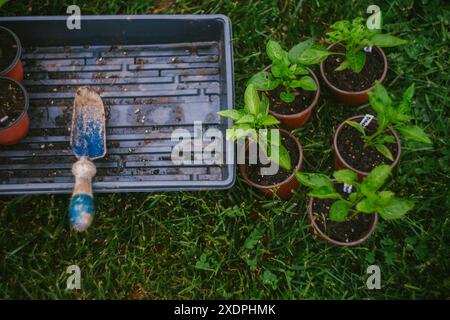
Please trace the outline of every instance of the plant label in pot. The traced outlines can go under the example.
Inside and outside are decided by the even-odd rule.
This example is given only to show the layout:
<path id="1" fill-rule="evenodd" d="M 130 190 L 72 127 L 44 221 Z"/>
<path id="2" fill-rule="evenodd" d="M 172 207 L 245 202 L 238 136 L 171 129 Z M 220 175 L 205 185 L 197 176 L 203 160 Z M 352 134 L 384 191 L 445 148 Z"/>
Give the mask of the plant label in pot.
<path id="1" fill-rule="evenodd" d="M 17 143 L 27 135 L 29 128 L 29 119 L 27 111 L 28 111 L 29 101 L 28 95 L 24 87 L 19 83 L 13 79 L 0 77 L 0 145 L 9 145 Z"/>
<path id="2" fill-rule="evenodd" d="M 11 78 L 19 82 L 23 81 L 23 67 L 22 63 L 20 59 L 22 49 L 20 41 L 18 37 L 11 30 L 4 27 L 0 26 L 0 77 L 6 77 Z"/>

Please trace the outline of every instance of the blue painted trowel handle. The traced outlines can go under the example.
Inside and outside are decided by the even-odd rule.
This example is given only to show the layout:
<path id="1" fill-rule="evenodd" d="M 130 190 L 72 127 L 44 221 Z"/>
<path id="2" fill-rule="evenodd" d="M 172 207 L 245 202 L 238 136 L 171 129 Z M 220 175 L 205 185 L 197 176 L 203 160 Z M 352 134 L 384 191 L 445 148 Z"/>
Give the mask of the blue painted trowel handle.
<path id="1" fill-rule="evenodd" d="M 96 168 L 93 162 L 86 157 L 81 157 L 72 167 L 72 172 L 75 177 L 75 183 L 69 210 L 70 223 L 72 228 L 77 231 L 86 231 L 93 221 L 94 215 L 94 206 L 92 188 L 92 179 L 96 173 Z"/>

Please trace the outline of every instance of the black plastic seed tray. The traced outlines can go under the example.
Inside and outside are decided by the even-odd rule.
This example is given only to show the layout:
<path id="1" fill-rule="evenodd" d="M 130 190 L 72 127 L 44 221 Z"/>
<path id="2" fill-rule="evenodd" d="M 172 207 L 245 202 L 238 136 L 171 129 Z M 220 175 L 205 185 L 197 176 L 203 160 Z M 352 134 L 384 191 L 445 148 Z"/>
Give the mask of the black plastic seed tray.
<path id="1" fill-rule="evenodd" d="M 150 16 L 82 16 L 81 30 L 68 30 L 65 16 L 0 18 L 0 24 L 13 30 L 22 41 L 25 76 L 24 85 L 30 94 L 30 131 L 27 138 L 15 146 L 0 146 L 0 194 L 71 193 L 74 180 L 70 170 L 75 158 L 69 145 L 71 116 L 74 94 L 78 86 L 92 86 L 100 93 L 106 107 L 107 155 L 102 159 L 96 160 L 97 172 L 93 185 L 95 192 L 114 192 L 224 189 L 231 187 L 235 180 L 235 163 L 216 165 L 197 164 L 175 165 L 171 159 L 172 148 L 179 142 L 171 141 L 171 133 L 176 129 L 185 129 L 193 133 L 194 121 L 202 121 L 204 133 L 208 128 L 219 128 L 223 133 L 223 140 L 230 122 L 217 116 L 216 111 L 232 108 L 234 103 L 233 63 L 230 20 L 223 15 Z M 222 158 L 234 159 L 234 148 L 228 143 Z"/>

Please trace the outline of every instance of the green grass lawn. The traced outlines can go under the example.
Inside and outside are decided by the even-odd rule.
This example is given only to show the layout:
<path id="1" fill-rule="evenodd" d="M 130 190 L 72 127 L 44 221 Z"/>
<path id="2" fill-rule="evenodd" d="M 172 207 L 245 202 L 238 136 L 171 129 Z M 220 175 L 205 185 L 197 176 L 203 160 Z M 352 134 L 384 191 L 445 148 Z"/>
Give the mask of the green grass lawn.
<path id="1" fill-rule="evenodd" d="M 419 124 L 429 133 L 434 143 L 432 147 L 404 142 L 401 161 L 388 188 L 416 201 L 416 208 L 402 220 L 380 223 L 374 235 L 360 247 L 338 248 L 312 238 L 307 227 L 305 190 L 301 190 L 288 202 L 265 199 L 238 179 L 234 187 L 227 191 L 160 193 L 103 194 L 96 196 L 96 222 L 88 234 L 75 234 L 69 230 L 67 211 L 69 196 L 0 196 L 0 298 L 108 298 L 189 299 L 193 298 L 276 299 L 341 299 L 450 298 L 449 207 L 450 156 L 449 89 L 449 34 L 450 6 L 443 1 L 374 1 L 384 12 L 384 29 L 411 41 L 406 46 L 385 50 L 390 63 L 386 87 L 395 94 L 403 92 L 412 82 L 416 82 L 416 103 L 413 110 Z M 264 50 L 268 38 L 277 39 L 287 48 L 308 36 L 322 37 L 325 28 L 336 20 L 367 15 L 365 11 L 370 2 L 358 1 L 200 1 L 98 0 L 92 1 L 18 0 L 7 3 L 0 11 L 0 15 L 64 15 L 68 4 L 80 4 L 83 14 L 135 14 L 164 13 L 197 14 L 223 13 L 231 18 L 233 25 L 236 89 L 236 104 L 241 107 L 243 90 L 246 80 L 269 62 Z M 295 131 L 304 147 L 304 170 L 332 172 L 331 142 L 334 128 L 347 117 L 366 112 L 369 107 L 347 108 L 332 101 L 325 90 L 307 126 Z M 66 268 L 73 264 L 80 265 L 82 273 L 82 290 L 66 290 Z M 381 267 L 381 290 L 367 290 L 366 285 L 366 268 L 373 263 Z"/>

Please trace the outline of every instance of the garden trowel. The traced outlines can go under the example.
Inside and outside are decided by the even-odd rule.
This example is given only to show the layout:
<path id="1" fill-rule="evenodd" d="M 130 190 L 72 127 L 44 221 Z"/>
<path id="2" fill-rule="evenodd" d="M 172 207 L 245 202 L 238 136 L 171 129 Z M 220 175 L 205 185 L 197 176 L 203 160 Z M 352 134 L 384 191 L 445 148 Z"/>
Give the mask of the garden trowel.
<path id="1" fill-rule="evenodd" d="M 91 225 L 94 215 L 94 207 L 92 187 L 92 179 L 96 173 L 96 168 L 92 160 L 102 158 L 106 153 L 105 116 L 105 112 L 103 103 L 99 95 L 94 91 L 87 87 L 82 87 L 77 90 L 74 101 L 71 130 L 71 138 L 70 142 L 73 152 L 79 160 L 72 165 L 72 172 L 75 177 L 75 183 L 69 210 L 69 215 L 71 227 L 77 231 L 85 231 Z"/>

